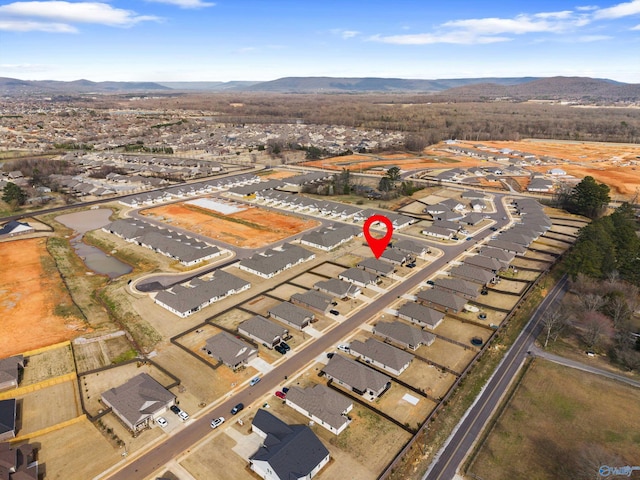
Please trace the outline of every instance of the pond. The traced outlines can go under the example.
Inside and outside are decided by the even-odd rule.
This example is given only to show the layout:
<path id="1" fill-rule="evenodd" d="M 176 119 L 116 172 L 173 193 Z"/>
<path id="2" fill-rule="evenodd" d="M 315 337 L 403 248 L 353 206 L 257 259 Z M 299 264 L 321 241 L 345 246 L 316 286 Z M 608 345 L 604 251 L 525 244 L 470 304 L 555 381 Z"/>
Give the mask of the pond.
<path id="1" fill-rule="evenodd" d="M 106 275 L 113 279 L 130 272 L 132 267 L 109 255 L 96 247 L 87 244 L 83 242 L 84 234 L 89 231 L 101 228 L 111 222 L 109 217 L 113 212 L 109 209 L 94 209 L 85 211 L 62 215 L 55 218 L 55 220 L 79 233 L 71 239 L 71 243 L 76 253 L 84 262 L 87 267 L 96 273 Z"/>

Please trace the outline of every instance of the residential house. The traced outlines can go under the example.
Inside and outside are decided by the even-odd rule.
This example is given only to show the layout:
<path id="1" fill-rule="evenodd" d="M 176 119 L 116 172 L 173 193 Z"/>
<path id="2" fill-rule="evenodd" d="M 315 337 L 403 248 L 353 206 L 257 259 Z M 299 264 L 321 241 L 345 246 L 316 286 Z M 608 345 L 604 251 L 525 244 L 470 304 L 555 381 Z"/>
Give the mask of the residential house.
<path id="1" fill-rule="evenodd" d="M 338 279 L 333 278 L 328 280 L 318 282 L 314 284 L 313 288 L 319 291 L 327 294 L 332 297 L 341 299 L 350 298 L 354 298 L 361 293 L 360 287 L 352 283 Z"/>
<path id="2" fill-rule="evenodd" d="M 461 296 L 468 299 L 475 299 L 479 294 L 479 285 L 457 278 L 437 278 L 434 283 L 434 288 L 444 290 Z"/>
<path id="3" fill-rule="evenodd" d="M 26 222 L 22 222 L 15 220 L 10 221 L 1 228 L 0 229 L 0 237 L 6 237 L 8 238 L 27 234 L 32 233 L 36 230 Z"/>
<path id="4" fill-rule="evenodd" d="M 395 269 L 390 263 L 386 262 L 373 258 L 366 258 L 357 264 L 357 267 L 362 269 L 366 272 L 379 276 L 389 276 L 394 273 Z"/>
<path id="5" fill-rule="evenodd" d="M 38 480 L 40 477 L 38 470 L 38 462 L 36 459 L 36 448 L 33 444 L 24 443 L 14 448 L 10 443 L 0 443 L 0 480 Z"/>
<path id="6" fill-rule="evenodd" d="M 101 398 L 103 404 L 111 408 L 113 412 L 131 431 L 135 432 L 150 425 L 152 418 L 162 414 L 171 406 L 175 404 L 176 397 L 147 373 L 140 373 L 118 387 L 112 388 L 102 393 Z"/>
<path id="7" fill-rule="evenodd" d="M 301 330 L 311 323 L 315 319 L 315 315 L 310 311 L 288 302 L 283 302 L 269 309 L 268 314 L 269 316 L 298 330 Z"/>
<path id="8" fill-rule="evenodd" d="M 454 234 L 459 231 L 463 227 L 459 223 L 447 220 L 434 220 L 431 227 L 442 228 L 452 231 Z"/>
<path id="9" fill-rule="evenodd" d="M 241 269 L 265 278 L 271 278 L 285 270 L 293 267 L 303 262 L 311 260 L 315 258 L 315 254 L 304 248 L 288 243 L 284 243 L 278 250 L 270 249 L 260 254 L 256 254 L 249 258 L 239 262 L 238 267 Z"/>
<path id="10" fill-rule="evenodd" d="M 510 242 L 518 244 L 526 247 L 532 242 L 533 238 L 533 234 L 529 233 L 527 236 L 521 233 L 513 232 L 511 230 L 507 230 L 498 236 L 498 240 L 505 242 Z"/>
<path id="11" fill-rule="evenodd" d="M 160 291 L 154 298 L 155 303 L 177 315 L 184 318 L 227 296 L 241 292 L 250 288 L 251 284 L 247 281 L 221 270 L 216 270 L 214 277 L 209 280 L 205 280 L 198 278 L 192 279 L 187 283 L 174 286 L 167 290 Z"/>
<path id="12" fill-rule="evenodd" d="M 353 267 L 341 272 L 338 276 L 338 278 L 345 281 L 364 288 L 370 285 L 376 285 L 378 282 L 378 276 L 370 274 L 370 273 L 358 268 Z"/>
<path id="13" fill-rule="evenodd" d="M 566 171 L 560 168 L 554 168 L 547 171 L 547 174 L 555 176 L 562 176 L 567 175 Z"/>
<path id="14" fill-rule="evenodd" d="M 428 328 L 432 330 L 435 329 L 443 320 L 446 314 L 415 302 L 407 302 L 400 307 L 397 312 L 398 317 Z"/>
<path id="15" fill-rule="evenodd" d="M 422 230 L 422 234 L 439 239 L 450 240 L 455 232 L 447 228 L 443 228 L 434 226 L 430 226 Z"/>
<path id="16" fill-rule="evenodd" d="M 0 442 L 15 438 L 17 427 L 16 423 L 17 407 L 17 400 L 13 398 L 0 400 Z"/>
<path id="17" fill-rule="evenodd" d="M 451 276 L 456 277 L 485 286 L 495 280 L 495 275 L 488 270 L 464 264 L 451 268 L 450 272 Z"/>
<path id="18" fill-rule="evenodd" d="M 463 264 L 487 270 L 495 274 L 507 268 L 508 264 L 499 260 L 498 259 L 482 255 L 474 255 L 464 259 Z"/>
<path id="19" fill-rule="evenodd" d="M 409 366 L 414 357 L 412 354 L 388 344 L 379 341 L 373 338 L 369 338 L 364 342 L 354 339 L 350 344 L 350 354 L 360 358 L 367 363 L 382 369 L 391 374 L 397 376 L 401 375 Z"/>
<path id="20" fill-rule="evenodd" d="M 418 292 L 416 296 L 418 301 L 427 305 L 442 309 L 446 312 L 451 311 L 454 313 L 461 311 L 466 303 L 466 300 L 460 296 L 448 291 L 432 288 L 431 288 Z"/>
<path id="21" fill-rule="evenodd" d="M 502 249 L 498 248 L 486 247 L 482 247 L 479 252 L 479 254 L 488 257 L 497 259 L 497 260 L 508 264 L 515 258 L 515 254 L 511 252 L 508 252 Z"/>
<path id="22" fill-rule="evenodd" d="M 11 357 L 0 359 L 0 391 L 7 389 L 16 388 L 18 385 L 20 377 L 20 370 L 24 368 L 24 357 L 21 355 L 16 355 Z"/>
<path id="23" fill-rule="evenodd" d="M 306 245 L 326 251 L 334 249 L 347 242 L 359 234 L 359 230 L 349 225 L 337 227 L 330 229 L 325 229 L 307 234 L 301 238 L 300 243 Z"/>
<path id="24" fill-rule="evenodd" d="M 391 248 L 392 249 L 385 249 L 379 258 L 382 260 L 387 262 L 393 265 L 397 265 L 401 266 L 408 260 L 407 255 L 400 250 Z"/>
<path id="25" fill-rule="evenodd" d="M 479 213 L 470 213 L 466 215 L 460 220 L 461 223 L 472 226 L 478 225 L 480 223 L 484 220 L 484 216 Z"/>
<path id="26" fill-rule="evenodd" d="M 523 245 L 511 242 L 499 240 L 491 240 L 485 244 L 489 247 L 491 247 L 509 252 L 518 255 L 524 255 L 528 249 Z"/>
<path id="27" fill-rule="evenodd" d="M 238 325 L 238 332 L 268 347 L 268 348 L 272 348 L 280 343 L 288 333 L 288 330 L 273 322 L 257 314 L 256 316 L 244 321 Z"/>
<path id="28" fill-rule="evenodd" d="M 527 187 L 527 191 L 532 192 L 541 192 L 545 193 L 553 190 L 553 181 L 549 180 L 542 177 L 534 176 L 530 181 Z"/>
<path id="29" fill-rule="evenodd" d="M 292 295 L 290 299 L 291 303 L 320 312 L 320 313 L 325 314 L 330 310 L 333 301 L 333 297 L 316 290 L 309 290 L 309 291 Z"/>
<path id="30" fill-rule="evenodd" d="M 421 345 L 429 346 L 436 340 L 434 335 L 419 328 L 411 326 L 399 321 L 385 322 L 380 321 L 376 324 L 373 329 L 374 334 L 381 337 L 387 341 L 390 341 L 400 345 L 404 348 L 414 350 L 418 349 Z"/>
<path id="31" fill-rule="evenodd" d="M 203 349 L 208 355 L 234 370 L 246 365 L 252 360 L 258 357 L 258 349 L 240 338 L 223 331 L 207 339 Z"/>
<path id="32" fill-rule="evenodd" d="M 473 211 L 474 212 L 479 213 L 485 210 L 486 210 L 487 206 L 484 200 L 474 199 L 473 198 L 470 202 L 470 206 Z"/>
<path id="33" fill-rule="evenodd" d="M 287 393 L 285 401 L 287 405 L 311 419 L 314 423 L 323 427 L 338 436 L 349 424 L 352 420 L 347 416 L 353 407 L 353 403 L 351 399 L 324 385 L 317 384 L 312 387 L 302 388 L 296 386 L 292 386 Z"/>
<path id="34" fill-rule="evenodd" d="M 305 425 L 288 425 L 264 409 L 259 409 L 253 419 L 251 430 L 263 439 L 260 447 L 249 459 L 250 467 L 252 471 L 265 480 L 312 480 L 330 460 L 330 453 L 309 427 Z"/>
<path id="35" fill-rule="evenodd" d="M 334 354 L 322 371 L 327 377 L 327 378 L 359 395 L 367 395 L 373 399 L 377 398 L 383 394 L 391 385 L 391 378 L 357 361 L 338 354 Z"/>
<path id="36" fill-rule="evenodd" d="M 393 243 L 393 248 L 401 251 L 409 255 L 412 255 L 417 257 L 430 253 L 430 249 L 426 246 L 418 243 L 411 240 L 400 240 Z"/>

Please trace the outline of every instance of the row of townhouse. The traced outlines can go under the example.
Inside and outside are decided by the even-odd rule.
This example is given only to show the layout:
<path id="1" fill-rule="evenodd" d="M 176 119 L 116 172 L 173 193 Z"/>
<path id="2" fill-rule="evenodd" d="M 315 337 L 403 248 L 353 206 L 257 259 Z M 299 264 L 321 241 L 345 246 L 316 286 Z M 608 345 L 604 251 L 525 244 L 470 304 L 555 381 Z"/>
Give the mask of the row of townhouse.
<path id="1" fill-rule="evenodd" d="M 259 177 L 253 174 L 241 174 L 203 182 L 175 186 L 158 191 L 149 192 L 123 198 L 119 200 L 120 203 L 127 206 L 136 208 L 142 206 L 165 202 L 177 199 L 190 197 L 227 189 L 234 187 L 250 185 L 259 182 Z"/>
<path id="2" fill-rule="evenodd" d="M 110 223 L 101 229 L 106 232 L 120 237 L 127 241 L 152 250 L 156 252 L 179 261 L 182 265 L 189 266 L 214 258 L 222 253 L 219 248 L 170 230 L 161 228 L 136 219 L 121 219 Z"/>
<path id="3" fill-rule="evenodd" d="M 307 249 L 289 243 L 285 243 L 277 249 L 269 249 L 261 253 L 254 254 L 252 257 L 240 261 L 237 265 L 240 269 L 259 276 L 263 278 L 271 278 L 285 270 L 289 269 L 301 263 L 315 259 L 315 254 Z"/>

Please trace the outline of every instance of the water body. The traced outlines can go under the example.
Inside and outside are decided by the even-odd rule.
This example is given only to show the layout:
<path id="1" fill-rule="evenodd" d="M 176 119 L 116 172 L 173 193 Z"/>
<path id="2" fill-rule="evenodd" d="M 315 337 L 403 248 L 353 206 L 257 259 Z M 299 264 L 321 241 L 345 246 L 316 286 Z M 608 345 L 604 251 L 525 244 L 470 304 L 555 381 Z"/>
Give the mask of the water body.
<path id="1" fill-rule="evenodd" d="M 113 212 L 109 209 L 96 209 L 57 216 L 55 220 L 72 229 L 79 234 L 72 238 L 70 242 L 78 256 L 80 256 L 88 268 L 97 273 L 106 275 L 113 279 L 130 272 L 133 267 L 107 254 L 98 248 L 87 244 L 83 242 L 84 234 L 89 231 L 101 228 L 111 222 L 109 218 Z"/>

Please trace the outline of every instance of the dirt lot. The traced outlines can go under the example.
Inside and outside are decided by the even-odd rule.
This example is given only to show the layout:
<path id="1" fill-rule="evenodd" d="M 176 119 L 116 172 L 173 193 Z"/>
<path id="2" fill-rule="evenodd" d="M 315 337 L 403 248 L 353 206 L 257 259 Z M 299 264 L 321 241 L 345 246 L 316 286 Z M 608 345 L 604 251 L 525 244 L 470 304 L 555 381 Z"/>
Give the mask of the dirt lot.
<path id="1" fill-rule="evenodd" d="M 26 358 L 26 365 L 20 382 L 20 386 L 25 386 L 70 373 L 76 371 L 70 346 L 63 346 L 63 347 L 50 350 L 34 355 L 32 355 Z"/>
<path id="2" fill-rule="evenodd" d="M 489 287 L 487 295 L 480 295 L 476 298 L 474 302 L 479 305 L 485 306 L 489 308 L 494 307 L 496 308 L 507 309 L 509 310 L 513 308 L 519 299 L 520 298 L 513 295 L 502 294 L 490 288 Z"/>
<path id="3" fill-rule="evenodd" d="M 1 243 L 0 251 L 0 263 L 4 272 L 11 272 L 11 275 L 0 275 L 0 315 L 2 322 L 0 330 L 0 356 L 4 357 L 60 342 L 74 337 L 87 330 L 64 285 L 53 261 L 46 250 L 46 239 L 38 238 Z"/>
<path id="4" fill-rule="evenodd" d="M 457 378 L 453 375 L 441 370 L 434 366 L 419 359 L 414 359 L 408 368 L 400 375 L 399 379 L 414 387 L 419 388 L 432 397 L 439 398 L 443 397 Z"/>
<path id="5" fill-rule="evenodd" d="M 212 324 L 221 326 L 230 330 L 235 330 L 238 324 L 245 320 L 246 320 L 254 316 L 250 313 L 242 310 L 236 309 L 232 309 L 220 315 L 213 317 L 210 321 Z"/>
<path id="6" fill-rule="evenodd" d="M 309 273 L 304 274 L 296 277 L 289 282 L 299 285 L 308 289 L 312 289 L 314 284 L 320 281 L 326 280 L 326 278 L 322 277 Z"/>
<path id="7" fill-rule="evenodd" d="M 528 284 L 523 282 L 518 282 L 510 280 L 505 279 L 501 279 L 499 283 L 492 287 L 497 291 L 519 294 L 519 295 L 524 291 Z"/>
<path id="8" fill-rule="evenodd" d="M 132 358 L 136 355 L 125 335 L 112 338 L 102 339 L 88 343 L 79 343 L 76 341 L 73 345 L 73 349 L 78 372 L 85 372 L 105 366 Z"/>
<path id="9" fill-rule="evenodd" d="M 548 262 L 550 263 L 554 261 L 555 257 L 551 255 L 538 251 L 527 250 L 524 255 L 524 258 L 529 259 L 536 260 L 544 262 Z"/>
<path id="10" fill-rule="evenodd" d="M 522 141 L 504 142 L 481 142 L 485 145 L 500 149 L 505 148 L 533 153 L 539 155 L 557 158 L 558 162 L 554 164 L 525 167 L 528 171 L 545 172 L 552 168 L 561 168 L 569 174 L 580 178 L 590 175 L 600 182 L 605 183 L 611 187 L 613 193 L 617 193 L 629 198 L 640 188 L 640 170 L 636 169 L 635 164 L 640 153 L 640 146 L 629 144 L 540 140 L 531 139 Z M 467 146 L 473 146 L 469 141 Z"/>
<path id="11" fill-rule="evenodd" d="M 470 339 L 473 337 L 478 336 L 482 338 L 488 338 L 491 332 L 485 328 L 480 327 L 472 324 L 465 323 L 457 319 L 447 316 L 446 316 L 443 322 L 438 326 L 436 330 L 438 334 L 450 339 L 466 344 L 468 344 Z"/>
<path id="12" fill-rule="evenodd" d="M 478 351 L 474 350 L 468 350 L 444 340 L 437 338 L 431 346 L 422 346 L 414 352 L 420 356 L 459 373 L 463 371 Z M 470 341 L 472 336 L 468 337 L 469 346 L 471 346 Z M 488 338 L 488 333 L 482 339 Z"/>
<path id="13" fill-rule="evenodd" d="M 503 278 L 512 278 L 520 280 L 534 281 L 540 276 L 540 272 L 536 271 L 520 270 L 519 269 L 515 275 L 511 269 L 508 273 L 502 273 L 501 276 Z"/>
<path id="14" fill-rule="evenodd" d="M 372 404 L 375 408 L 383 412 L 406 426 L 410 428 L 417 428 L 432 411 L 435 407 L 436 403 L 426 398 L 421 396 L 397 383 L 393 382 L 391 388 L 385 392 L 383 396 L 375 400 Z M 406 393 L 419 400 L 415 406 L 403 398 Z"/>
<path id="15" fill-rule="evenodd" d="M 605 464 L 615 466 L 638 465 L 638 446 L 640 442 L 640 404 L 636 388 L 584 372 L 537 360 L 525 376 L 517 391 L 479 452 L 470 470 L 479 477 L 495 479 L 534 478 L 542 480 L 564 478 L 598 478 L 598 467 Z M 589 469 L 581 476 L 585 468 Z"/>
<path id="16" fill-rule="evenodd" d="M 494 325 L 498 325 L 507 317 L 507 313 L 500 311 L 495 310 L 489 307 L 478 305 L 480 312 L 465 312 L 465 311 L 455 314 L 467 320 L 472 320 L 488 327 L 493 324 Z M 484 313 L 488 317 L 485 319 L 479 319 L 478 317 L 479 313 Z M 436 333 L 440 333 L 438 331 L 439 327 L 436 329 Z"/>
<path id="17" fill-rule="evenodd" d="M 569 248 L 570 245 L 565 241 L 556 240 L 545 236 L 540 238 L 534 242 L 532 242 L 531 247 L 536 249 L 553 251 L 554 253 L 557 249 L 561 252 Z"/>
<path id="18" fill-rule="evenodd" d="M 520 275 L 522 268 L 538 270 L 536 271 L 540 272 L 544 271 L 550 266 L 550 262 L 544 262 L 536 260 L 523 258 L 524 257 L 517 257 L 509 264 L 518 270 L 518 275 Z M 519 279 L 524 277 L 518 276 Z M 540 274 L 536 273 L 536 277 Z"/>
<path id="19" fill-rule="evenodd" d="M 315 227 L 319 226 L 320 222 L 313 220 L 309 220 L 256 207 L 249 206 L 247 210 L 227 215 L 221 214 L 182 203 L 178 203 L 157 207 L 142 211 L 142 214 L 160 217 L 170 225 L 174 225 L 221 241 L 234 246 L 258 248 Z"/>
<path id="20" fill-rule="evenodd" d="M 37 443 L 41 446 L 38 450 L 38 460 L 46 469 L 46 478 L 55 480 L 86 479 L 92 478 L 121 459 L 120 451 L 109 443 L 96 427 L 87 420 L 85 420 L 62 429 L 30 439 L 30 443 Z"/>
<path id="21" fill-rule="evenodd" d="M 247 462 L 232 450 L 237 444 L 231 437 L 224 433 L 225 428 L 233 428 L 226 425 L 221 428 L 217 429 L 203 445 L 185 459 L 181 464 L 196 480 L 219 480 L 253 478 Z M 245 427 L 243 433 L 248 433 Z"/>
<path id="22" fill-rule="evenodd" d="M 280 299 L 284 301 L 290 300 L 291 296 L 296 293 L 303 293 L 309 290 L 289 284 L 283 284 L 268 292 L 269 295 Z"/>
<path id="23" fill-rule="evenodd" d="M 21 426 L 18 433 L 22 435 L 37 431 L 77 417 L 82 413 L 75 380 L 73 380 L 40 389 L 22 396 L 17 397 L 21 412 L 20 419 Z"/>
<path id="24" fill-rule="evenodd" d="M 269 309 L 281 303 L 281 300 L 277 299 L 265 295 L 261 295 L 253 299 L 240 305 L 239 306 L 256 314 L 261 315 L 264 317 L 268 317 L 267 313 Z"/>
<path id="25" fill-rule="evenodd" d="M 324 263 L 310 271 L 312 272 L 330 278 L 338 278 L 336 277 L 346 269 L 340 265 L 336 265 L 328 263 Z"/>
<path id="26" fill-rule="evenodd" d="M 133 377 L 141 373 L 146 373 L 150 375 L 162 385 L 169 385 L 174 381 L 155 367 L 149 364 L 143 365 L 138 362 L 134 362 L 129 364 L 115 367 L 101 372 L 85 375 L 81 377 L 82 393 L 84 400 L 86 410 L 93 416 L 105 407 L 99 401 L 102 393 L 111 388 L 118 387 Z"/>

